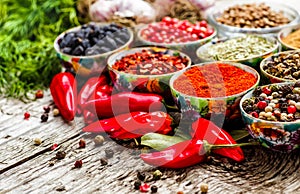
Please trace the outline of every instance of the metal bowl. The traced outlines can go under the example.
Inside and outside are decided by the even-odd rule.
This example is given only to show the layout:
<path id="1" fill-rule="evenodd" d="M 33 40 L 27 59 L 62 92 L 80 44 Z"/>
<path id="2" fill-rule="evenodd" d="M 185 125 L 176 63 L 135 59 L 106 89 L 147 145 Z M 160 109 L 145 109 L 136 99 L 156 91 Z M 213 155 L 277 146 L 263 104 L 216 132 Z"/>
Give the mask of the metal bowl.
<path id="1" fill-rule="evenodd" d="M 295 50 L 300 49 L 300 44 L 299 47 L 294 47 L 290 45 L 289 45 L 282 41 L 282 37 L 283 38 L 287 36 L 293 32 L 300 29 L 300 25 L 293 25 L 295 26 L 290 26 L 282 29 L 278 34 L 277 38 L 281 44 L 282 50 Z"/>
<path id="2" fill-rule="evenodd" d="M 202 46 L 197 49 L 196 53 L 201 63 L 202 62 L 209 62 L 221 60 L 223 61 L 241 63 L 252 67 L 256 69 L 257 70 L 259 69 L 259 65 L 262 60 L 268 56 L 279 51 L 279 47 L 280 45 L 276 39 L 272 37 L 269 37 L 257 36 L 263 38 L 270 42 L 274 43 L 274 47 L 265 52 L 258 55 L 252 57 L 242 58 L 243 59 L 230 60 L 216 59 L 215 56 L 211 56 L 208 52 L 208 50 L 211 46 L 224 43 L 226 41 L 242 37 L 244 37 L 247 35 L 242 35 L 237 37 L 229 38 L 227 37 L 219 39 L 216 39 Z"/>
<path id="3" fill-rule="evenodd" d="M 276 2 L 265 0 L 235 0 L 233 1 L 227 1 L 222 4 L 215 6 L 211 8 L 207 11 L 207 16 L 209 23 L 210 23 L 216 27 L 220 36 L 225 36 L 230 37 L 248 33 L 255 34 L 261 34 L 265 35 L 276 36 L 278 32 L 282 29 L 299 23 L 300 21 L 300 17 L 298 11 L 291 7 L 284 4 L 274 3 Z M 241 28 L 222 24 L 218 22 L 217 22 L 216 18 L 218 18 L 226 9 L 235 5 L 240 5 L 245 4 L 248 3 L 265 3 L 270 6 L 271 9 L 278 12 L 283 11 L 285 16 L 289 19 L 290 19 L 290 23 L 283 25 L 275 27 L 267 28 Z"/>

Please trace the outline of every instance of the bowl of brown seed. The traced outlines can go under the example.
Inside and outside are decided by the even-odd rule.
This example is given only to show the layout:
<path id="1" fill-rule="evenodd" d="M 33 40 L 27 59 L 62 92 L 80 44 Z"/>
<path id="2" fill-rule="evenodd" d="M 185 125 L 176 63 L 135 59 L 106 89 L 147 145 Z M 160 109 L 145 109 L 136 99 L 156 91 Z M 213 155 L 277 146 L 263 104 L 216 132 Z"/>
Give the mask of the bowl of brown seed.
<path id="1" fill-rule="evenodd" d="M 271 83 L 292 82 L 300 81 L 300 50 L 292 50 L 290 51 L 280 52 L 272 55 L 264 59 L 260 64 L 260 68 L 262 80 L 263 83 L 267 84 Z"/>
<path id="2" fill-rule="evenodd" d="M 258 34 L 271 35 L 275 36 L 280 30 L 286 27 L 300 23 L 300 17 L 298 11 L 288 5 L 275 3 L 271 1 L 251 0 L 242 0 L 238 1 L 234 1 L 226 1 L 226 4 L 221 4 L 215 7 L 211 8 L 207 11 L 207 18 L 209 22 L 217 28 L 219 35 L 232 37 L 233 36 L 248 33 Z"/>

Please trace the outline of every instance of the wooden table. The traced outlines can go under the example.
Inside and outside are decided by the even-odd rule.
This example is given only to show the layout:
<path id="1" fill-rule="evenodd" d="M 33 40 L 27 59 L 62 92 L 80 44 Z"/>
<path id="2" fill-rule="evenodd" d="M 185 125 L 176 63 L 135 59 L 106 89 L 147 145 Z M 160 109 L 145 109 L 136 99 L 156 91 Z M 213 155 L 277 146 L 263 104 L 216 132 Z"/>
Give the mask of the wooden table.
<path id="1" fill-rule="evenodd" d="M 96 146 L 93 141 L 95 135 L 81 132 L 81 129 L 84 125 L 82 118 L 78 117 L 72 122 L 68 123 L 63 121 L 61 117 L 54 117 L 50 112 L 49 121 L 42 123 L 40 117 L 44 112 L 43 105 L 54 105 L 48 90 L 44 98 L 25 104 L 17 100 L 0 98 L 0 193 L 110 193 L 139 193 L 132 186 L 137 179 L 137 171 L 145 172 L 148 184 L 158 186 L 158 193 L 171 194 L 181 191 L 185 193 L 200 193 L 200 183 L 208 183 L 210 194 L 255 193 L 273 193 L 300 194 L 300 154 L 299 150 L 289 154 L 274 152 L 261 147 L 243 148 L 246 158 L 243 163 L 237 164 L 218 158 L 213 158 L 210 162 L 197 165 L 186 169 L 176 170 L 161 169 L 147 165 L 139 158 L 139 152 L 134 149 L 127 148 L 107 138 L 103 146 Z M 108 148 L 114 150 L 114 156 L 108 159 L 108 165 L 102 165 L 100 160 L 105 157 L 105 152 Z M 158 169 L 164 174 L 160 180 L 152 180 L 152 173 Z M 55 159 L 57 151 L 64 151 L 66 155 L 65 159 L 59 160 Z M 74 168 L 74 162 L 79 159 L 83 161 L 83 168 Z M 86 148 L 79 148 L 78 143 L 81 138 L 86 140 Z M 40 138 L 44 141 L 38 146 L 34 145 L 33 138 Z M 22 119 L 25 111 L 31 112 L 31 117 L 27 120 Z M 299 7 L 298 1 L 290 0 L 286 3 Z M 55 144 L 59 145 L 54 151 L 50 148 Z"/>
<path id="2" fill-rule="evenodd" d="M 214 158 L 210 162 L 197 165 L 186 169 L 176 170 L 170 170 L 157 168 L 147 165 L 140 159 L 137 150 L 124 147 L 111 140 L 107 139 L 103 146 L 95 146 L 93 141 L 94 135 L 80 132 L 84 124 L 80 117 L 69 123 L 64 122 L 61 117 L 54 117 L 50 112 L 48 121 L 42 123 L 40 117 L 44 111 L 42 106 L 49 105 L 54 106 L 51 97 L 47 91 L 45 97 L 27 104 L 14 100 L 0 99 L 0 193 L 131 193 L 140 193 L 133 188 L 133 183 L 137 180 L 137 171 L 145 172 L 149 184 L 158 186 L 158 193 L 175 193 L 180 190 L 186 193 L 200 193 L 200 183 L 208 183 L 210 193 L 300 193 L 300 151 L 290 154 L 284 154 L 271 151 L 261 147 L 244 149 L 246 161 L 239 164 L 232 164 L 225 160 Z M 114 156 L 108 159 L 108 165 L 101 165 L 100 159 L 105 157 L 105 151 L 108 147 L 114 151 Z M 152 180 L 152 173 L 158 169 L 164 174 L 160 180 Z M 58 151 L 66 151 L 66 157 L 61 160 L 54 159 Z M 74 168 L 74 162 L 80 159 L 84 162 L 82 168 Z M 82 138 L 86 140 L 86 148 L 79 148 L 78 142 Z M 44 141 L 38 146 L 34 145 L 33 138 L 40 138 Z M 26 110 L 32 114 L 29 120 L 24 120 L 23 115 Z M 53 144 L 59 144 L 55 150 L 50 149 Z"/>

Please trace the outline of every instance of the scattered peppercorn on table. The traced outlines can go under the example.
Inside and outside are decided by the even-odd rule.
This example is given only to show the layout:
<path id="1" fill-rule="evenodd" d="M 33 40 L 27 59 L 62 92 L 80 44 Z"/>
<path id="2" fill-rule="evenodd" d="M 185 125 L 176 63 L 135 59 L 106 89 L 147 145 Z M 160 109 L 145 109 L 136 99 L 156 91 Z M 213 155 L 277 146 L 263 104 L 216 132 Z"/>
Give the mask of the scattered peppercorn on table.
<path id="1" fill-rule="evenodd" d="M 228 133 L 204 118 L 199 118 L 191 124 L 189 133 L 191 139 L 183 141 L 186 134 L 179 134 L 170 142 L 158 138 L 167 138 L 166 134 L 170 134 L 177 114 L 173 112 L 165 112 L 161 111 L 164 102 L 163 95 L 124 92 L 116 94 L 112 85 L 108 84 L 107 77 L 94 77 L 85 83 L 80 91 L 73 92 L 74 80 L 70 72 L 58 75 L 48 90 L 37 92 L 35 100 L 29 103 L 24 103 L 14 99 L 0 98 L 0 193 L 141 193 L 209 193 L 213 194 L 252 193 L 300 193 L 300 154 L 299 149 L 289 153 L 278 152 L 261 146 L 255 146 L 223 148 L 220 144 L 227 146 L 251 139 L 242 135 L 237 135 L 240 139 L 236 140 Z M 232 123 L 227 126 L 240 132 L 246 127 L 242 124 Z M 152 90 L 162 90 L 156 82 L 151 81 L 146 86 Z M 155 144 L 158 151 L 146 153 L 150 151 L 148 145 L 154 145 L 153 141 L 160 141 L 164 144 Z M 256 104 L 259 109 L 264 110 L 267 106 L 268 99 Z M 245 111 L 254 117 L 255 107 L 247 108 L 244 103 Z M 204 94 L 208 98 L 212 96 L 218 97 L 218 88 L 211 94 Z M 248 77 L 249 87 L 255 84 L 258 78 L 253 78 L 253 83 Z M 55 96 L 56 91 L 65 90 L 61 96 Z M 71 102 L 74 98 L 78 101 L 75 108 Z M 208 156 L 201 150 L 210 151 L 210 147 L 212 154 Z M 207 74 L 217 79 L 223 79 L 211 74 Z M 95 109 L 95 104 L 105 108 Z M 148 133 L 157 128 L 156 134 Z M 175 87 L 183 86 L 180 81 Z M 140 106 L 139 101 L 147 102 Z M 188 76 L 179 78 L 187 80 Z M 128 107 L 127 101 L 133 103 Z M 276 68 L 269 64 L 268 68 Z M 138 71 L 131 67 L 130 71 Z M 206 92 L 204 89 L 196 92 Z M 220 149 L 213 149 L 216 145 Z M 265 93 L 262 88 L 259 92 Z M 146 112 L 151 107 L 151 112 Z M 291 112 L 297 112 L 296 108 Z M 168 109 L 173 110 L 171 105 Z M 264 97 L 260 95 L 257 99 Z M 149 36 L 154 39 L 158 38 Z"/>

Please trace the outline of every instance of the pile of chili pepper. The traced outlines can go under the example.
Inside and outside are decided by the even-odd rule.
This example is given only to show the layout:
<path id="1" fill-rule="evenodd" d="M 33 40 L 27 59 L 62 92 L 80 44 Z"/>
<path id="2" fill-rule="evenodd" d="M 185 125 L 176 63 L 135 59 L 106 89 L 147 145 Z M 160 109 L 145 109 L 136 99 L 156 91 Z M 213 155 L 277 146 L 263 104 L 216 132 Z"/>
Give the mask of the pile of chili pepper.
<path id="1" fill-rule="evenodd" d="M 192 124 L 192 128 L 191 132 L 192 138 L 188 140 L 178 143 L 163 150 L 158 152 L 146 153 L 141 154 L 140 156 L 143 161 L 151 165 L 163 167 L 168 168 L 183 168 L 191 166 L 206 161 L 207 157 L 207 153 L 211 150 L 213 153 L 221 155 L 232 159 L 237 162 L 240 162 L 244 160 L 244 155 L 242 149 L 238 146 L 247 145 L 249 144 L 236 144 L 235 140 L 224 130 L 220 128 L 210 121 L 203 118 L 200 118 Z"/>
<path id="2" fill-rule="evenodd" d="M 163 98 L 157 94 L 130 92 L 122 92 L 113 94 L 113 87 L 110 83 L 108 78 L 104 75 L 89 78 L 77 94 L 77 83 L 75 78 L 71 73 L 63 72 L 58 74 L 54 77 L 50 86 L 50 89 L 54 102 L 60 111 L 63 118 L 67 121 L 71 121 L 75 118 L 76 111 L 78 115 L 83 115 L 84 121 L 88 125 L 82 130 L 86 132 L 107 133 L 111 138 L 122 139 L 128 139 L 141 137 L 143 135 L 150 132 L 155 132 L 163 134 L 168 134 L 172 129 L 172 119 L 169 114 L 162 111 L 164 106 L 162 102 Z"/>
<path id="3" fill-rule="evenodd" d="M 167 134 L 172 131 L 171 123 L 172 125 L 172 119 L 169 114 L 161 111 L 149 112 L 136 111 L 138 112 L 133 112 L 121 114 L 114 117 L 99 120 L 83 128 L 82 131 L 86 132 L 101 133 L 107 133 L 111 138 L 120 139 L 127 139 L 138 138 L 149 132 L 154 132 L 162 134 Z"/>

